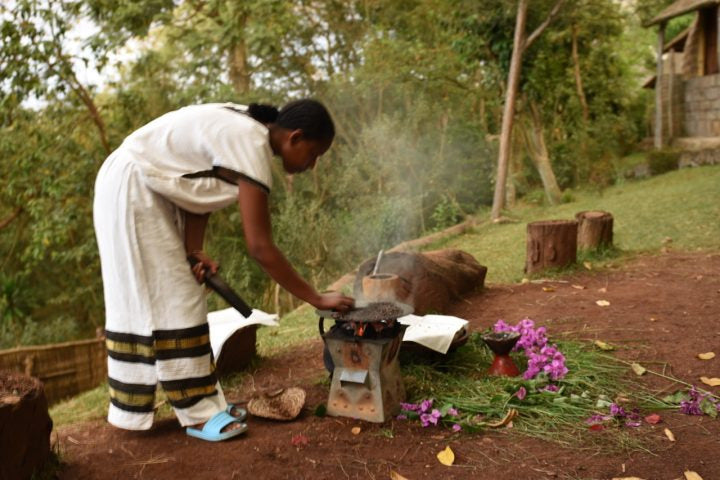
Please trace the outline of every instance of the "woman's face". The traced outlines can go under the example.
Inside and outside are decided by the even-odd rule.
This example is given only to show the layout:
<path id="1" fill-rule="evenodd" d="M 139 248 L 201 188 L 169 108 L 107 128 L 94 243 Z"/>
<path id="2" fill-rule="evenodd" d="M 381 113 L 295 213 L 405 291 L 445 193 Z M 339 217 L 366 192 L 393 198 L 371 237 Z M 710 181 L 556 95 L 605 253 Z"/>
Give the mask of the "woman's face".
<path id="1" fill-rule="evenodd" d="M 283 166 L 286 171 L 291 174 L 303 172 L 314 167 L 318 158 L 328 150 L 331 144 L 331 140 L 310 140 L 303 137 L 302 130 L 298 129 L 290 132 L 281 144 L 280 152 L 279 153 L 283 161 Z"/>

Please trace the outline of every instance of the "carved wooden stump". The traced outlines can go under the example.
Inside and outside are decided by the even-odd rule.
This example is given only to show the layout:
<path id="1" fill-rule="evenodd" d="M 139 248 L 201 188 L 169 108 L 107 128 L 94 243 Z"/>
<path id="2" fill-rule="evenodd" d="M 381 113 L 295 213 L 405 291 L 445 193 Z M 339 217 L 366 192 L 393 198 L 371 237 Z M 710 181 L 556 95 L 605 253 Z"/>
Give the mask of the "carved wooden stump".
<path id="1" fill-rule="evenodd" d="M 525 270 L 529 275 L 549 268 L 560 268 L 576 262 L 577 254 L 577 233 L 578 223 L 573 220 L 551 220 L 528 223 L 527 228 L 527 250 Z"/>
<path id="2" fill-rule="evenodd" d="M 3 371 L 0 375 L 0 459 L 0 480 L 14 480 L 29 479 L 36 470 L 40 470 L 48 461 L 50 454 L 50 435 L 53 423 L 48 414 L 48 406 L 42 383 L 38 379 L 13 372 Z"/>
<path id="3" fill-rule="evenodd" d="M 451 301 L 468 292 L 483 286 L 487 268 L 479 264 L 473 256 L 463 251 L 447 249 L 422 253 L 400 252 L 389 252 L 382 257 L 376 278 L 369 277 L 375 266 L 376 259 L 369 259 L 359 266 L 354 285 L 354 295 L 358 300 L 377 301 L 398 301 L 412 306 L 416 315 L 424 315 L 430 312 L 443 313 Z"/>
<path id="4" fill-rule="evenodd" d="M 613 217 L 609 212 L 599 211 L 584 211 L 576 214 L 576 219 L 578 223 L 577 245 L 578 249 L 597 249 L 604 246 L 611 246 L 613 241 Z"/>
<path id="5" fill-rule="evenodd" d="M 236 331 L 226 340 L 216 361 L 216 371 L 221 375 L 242 371 L 251 361 L 256 352 L 256 336 L 257 325 L 249 325 Z"/>

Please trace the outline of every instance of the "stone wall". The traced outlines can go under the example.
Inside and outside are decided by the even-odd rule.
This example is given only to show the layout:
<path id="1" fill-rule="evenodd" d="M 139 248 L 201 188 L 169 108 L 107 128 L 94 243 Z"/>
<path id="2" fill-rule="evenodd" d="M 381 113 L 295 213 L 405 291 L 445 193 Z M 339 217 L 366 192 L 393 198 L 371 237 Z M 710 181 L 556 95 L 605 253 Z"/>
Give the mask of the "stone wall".
<path id="1" fill-rule="evenodd" d="M 685 127 L 684 135 L 688 137 L 705 137 L 720 136 L 720 74 L 689 78 L 684 83 L 684 121 Z"/>

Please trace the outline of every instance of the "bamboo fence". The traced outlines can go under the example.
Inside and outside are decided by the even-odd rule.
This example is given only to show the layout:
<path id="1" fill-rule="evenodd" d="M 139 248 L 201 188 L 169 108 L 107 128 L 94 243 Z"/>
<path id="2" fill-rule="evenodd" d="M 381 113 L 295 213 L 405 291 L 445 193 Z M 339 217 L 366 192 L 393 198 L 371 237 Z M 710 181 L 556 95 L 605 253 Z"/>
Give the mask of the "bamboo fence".
<path id="1" fill-rule="evenodd" d="M 0 350 L 0 370 L 8 370 L 23 373 L 37 378 L 43 382 L 46 395 L 49 405 L 82 392 L 94 388 L 104 381 L 107 376 L 105 339 L 86 340 L 39 346 L 20 347 L 8 350 Z"/>

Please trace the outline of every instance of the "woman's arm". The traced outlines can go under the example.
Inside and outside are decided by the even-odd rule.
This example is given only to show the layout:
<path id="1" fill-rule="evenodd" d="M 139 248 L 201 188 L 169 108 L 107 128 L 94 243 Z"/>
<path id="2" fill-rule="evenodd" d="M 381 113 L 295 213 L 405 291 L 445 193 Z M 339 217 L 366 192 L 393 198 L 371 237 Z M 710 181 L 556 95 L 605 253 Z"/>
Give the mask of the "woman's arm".
<path id="1" fill-rule="evenodd" d="M 188 211 L 183 211 L 184 215 L 185 245 L 186 254 L 190 254 L 194 251 L 200 251 L 203 249 L 204 235 L 207 224 L 209 218 L 209 214 L 195 214 Z"/>
<path id="2" fill-rule="evenodd" d="M 260 188 L 248 182 L 239 181 L 238 202 L 243 221 L 243 226 L 248 252 L 277 283 L 296 297 L 311 304 L 317 308 L 345 310 L 353 306 L 353 299 L 337 293 L 329 294 L 320 294 L 299 275 L 273 241 L 271 224 L 267 193 Z"/>
<path id="3" fill-rule="evenodd" d="M 209 214 L 197 214 L 187 211 L 183 211 L 184 215 L 184 241 L 186 254 L 193 257 L 198 261 L 192 268 L 193 273 L 200 284 L 204 280 L 205 270 L 209 269 L 210 273 L 216 273 L 218 269 L 218 264 L 207 256 L 203 251 L 204 235 L 207 224 L 209 218 Z"/>

